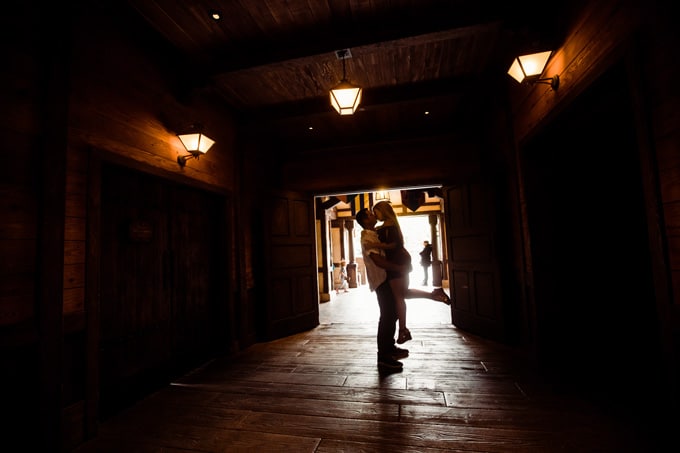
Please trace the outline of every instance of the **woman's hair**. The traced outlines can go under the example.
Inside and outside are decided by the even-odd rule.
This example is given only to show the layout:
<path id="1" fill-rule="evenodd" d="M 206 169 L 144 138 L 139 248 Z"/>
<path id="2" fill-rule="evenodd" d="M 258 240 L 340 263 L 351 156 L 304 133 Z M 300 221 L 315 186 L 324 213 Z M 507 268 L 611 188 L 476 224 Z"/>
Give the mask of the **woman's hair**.
<path id="1" fill-rule="evenodd" d="M 382 213 L 385 218 L 391 220 L 397 229 L 399 233 L 402 244 L 404 240 L 403 236 L 397 216 L 391 204 L 387 201 L 380 201 L 373 206 L 374 213 L 377 209 L 378 212 Z"/>
<path id="2" fill-rule="evenodd" d="M 392 220 L 395 224 L 399 225 L 396 213 L 394 211 L 391 204 L 387 201 L 380 201 L 373 206 L 374 213 L 377 210 L 383 214 L 385 218 Z"/>

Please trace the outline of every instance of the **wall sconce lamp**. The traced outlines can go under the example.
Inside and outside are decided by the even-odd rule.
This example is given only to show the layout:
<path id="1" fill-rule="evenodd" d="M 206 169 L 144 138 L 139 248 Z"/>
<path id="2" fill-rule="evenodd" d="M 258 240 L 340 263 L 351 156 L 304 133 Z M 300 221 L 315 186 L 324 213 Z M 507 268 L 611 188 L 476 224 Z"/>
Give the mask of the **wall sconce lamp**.
<path id="1" fill-rule="evenodd" d="M 336 55 L 338 59 L 342 60 L 343 76 L 341 82 L 330 90 L 330 102 L 334 109 L 341 115 L 349 115 L 354 114 L 361 101 L 362 95 L 362 88 L 353 85 L 348 82 L 346 78 L 346 71 L 345 60 L 352 57 L 349 49 L 336 50 Z"/>
<path id="2" fill-rule="evenodd" d="M 559 87 L 559 75 L 546 78 L 540 78 L 553 51 L 547 51 L 538 53 L 516 57 L 507 73 L 520 83 L 525 80 L 532 84 L 536 83 L 549 84 L 554 91 Z"/>
<path id="3" fill-rule="evenodd" d="M 210 149 L 210 148 L 216 142 L 200 132 L 200 127 L 196 125 L 191 126 L 192 131 L 185 134 L 178 134 L 178 137 L 185 148 L 190 154 L 177 157 L 177 161 L 180 167 L 184 168 L 187 160 L 194 158 L 197 160 Z"/>

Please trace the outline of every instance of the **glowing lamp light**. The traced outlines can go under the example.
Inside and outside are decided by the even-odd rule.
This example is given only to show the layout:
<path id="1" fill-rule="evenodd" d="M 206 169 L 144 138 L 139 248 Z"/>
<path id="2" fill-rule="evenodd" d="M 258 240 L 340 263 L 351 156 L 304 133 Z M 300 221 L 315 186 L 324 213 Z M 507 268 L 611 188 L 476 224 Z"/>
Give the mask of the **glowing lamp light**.
<path id="1" fill-rule="evenodd" d="M 361 101 L 362 95 L 362 88 L 354 86 L 345 80 L 344 80 L 330 90 L 330 100 L 332 107 L 341 115 L 350 115 L 355 113 Z"/>
<path id="2" fill-rule="evenodd" d="M 342 60 L 343 70 L 343 77 L 339 84 L 331 89 L 329 94 L 331 106 L 341 115 L 351 115 L 355 113 L 362 99 L 362 88 L 353 85 L 346 80 L 346 67 L 345 60 L 352 57 L 348 48 L 336 51 L 337 58 Z"/>
<path id="3" fill-rule="evenodd" d="M 178 137 L 189 154 L 182 156 L 178 156 L 177 160 L 180 167 L 184 167 L 186 165 L 186 161 L 193 158 L 197 160 L 211 148 L 215 142 L 215 141 L 200 132 L 192 132 L 185 134 L 179 134 Z"/>
<path id="4" fill-rule="evenodd" d="M 520 56 L 514 59 L 512 64 L 507 73 L 520 83 L 526 81 L 530 83 L 542 83 L 551 85 L 552 89 L 555 90 L 559 87 L 559 75 L 546 78 L 540 78 L 553 51 L 546 51 L 537 53 Z"/>

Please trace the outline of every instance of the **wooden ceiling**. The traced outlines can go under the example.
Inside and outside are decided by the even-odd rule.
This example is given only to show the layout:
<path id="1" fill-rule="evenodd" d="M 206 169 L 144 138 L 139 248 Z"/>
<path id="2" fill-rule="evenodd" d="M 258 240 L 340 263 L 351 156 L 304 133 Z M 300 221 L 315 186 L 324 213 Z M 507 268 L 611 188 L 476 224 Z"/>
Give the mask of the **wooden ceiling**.
<path id="1" fill-rule="evenodd" d="M 467 130 L 483 112 L 485 96 L 494 96 L 499 85 L 512 83 L 506 73 L 513 57 L 521 52 L 543 50 L 557 46 L 563 29 L 557 2 L 524 2 L 457 0 L 128 0 L 132 11 L 186 62 L 192 71 L 183 74 L 187 91 L 206 90 L 217 97 L 240 118 L 253 120 L 259 129 L 286 149 L 323 148 L 369 142 L 382 142 L 450 132 L 454 129 Z M 364 88 L 363 104 L 355 115 L 341 117 L 330 107 L 327 91 L 342 79 L 343 67 L 335 52 L 341 49 L 349 49 L 352 57 L 346 61 L 347 80 Z M 222 19 L 216 20 L 210 16 L 217 11 Z"/>

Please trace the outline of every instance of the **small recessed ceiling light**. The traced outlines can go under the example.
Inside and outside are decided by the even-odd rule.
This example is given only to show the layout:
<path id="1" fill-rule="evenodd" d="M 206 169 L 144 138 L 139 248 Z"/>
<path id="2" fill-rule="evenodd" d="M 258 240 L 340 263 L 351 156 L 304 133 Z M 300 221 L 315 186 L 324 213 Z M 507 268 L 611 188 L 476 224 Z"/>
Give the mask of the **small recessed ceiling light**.
<path id="1" fill-rule="evenodd" d="M 309 130 L 313 130 L 313 126 L 309 126 L 308 128 Z"/>
<path id="2" fill-rule="evenodd" d="M 221 19 L 221 15 L 219 11 L 215 10 L 211 10 L 213 11 L 210 11 L 210 16 L 211 14 L 212 19 L 216 20 L 216 21 Z"/>
<path id="3" fill-rule="evenodd" d="M 431 113 L 429 111 L 425 111 L 424 113 L 425 115 L 429 115 Z"/>

